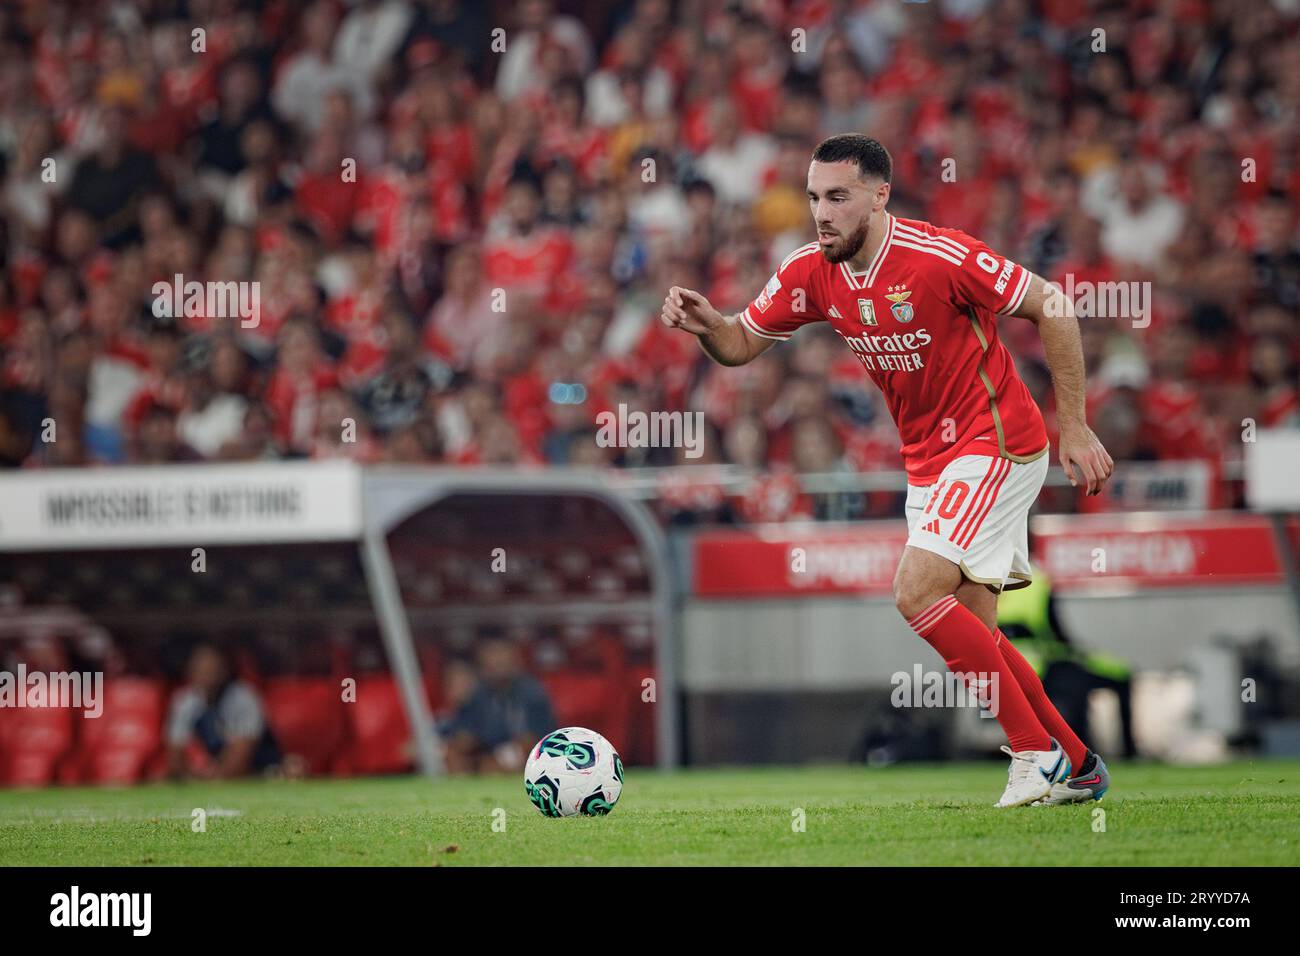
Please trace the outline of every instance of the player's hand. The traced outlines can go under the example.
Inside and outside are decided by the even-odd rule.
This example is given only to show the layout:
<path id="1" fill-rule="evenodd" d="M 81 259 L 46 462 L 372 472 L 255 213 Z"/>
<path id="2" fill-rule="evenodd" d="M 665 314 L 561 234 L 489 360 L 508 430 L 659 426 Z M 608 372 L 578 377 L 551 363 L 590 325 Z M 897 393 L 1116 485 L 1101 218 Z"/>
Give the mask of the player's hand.
<path id="1" fill-rule="evenodd" d="M 682 329 L 698 336 L 707 334 L 725 324 L 725 319 L 708 301 L 703 295 L 693 290 L 673 286 L 664 301 L 660 319 L 670 327 Z"/>
<path id="2" fill-rule="evenodd" d="M 1091 496 L 1100 494 L 1106 482 L 1114 472 L 1113 460 L 1093 431 L 1086 424 L 1061 428 L 1059 454 L 1062 466 L 1072 485 L 1078 488 L 1082 481 L 1086 489 L 1086 494 Z"/>

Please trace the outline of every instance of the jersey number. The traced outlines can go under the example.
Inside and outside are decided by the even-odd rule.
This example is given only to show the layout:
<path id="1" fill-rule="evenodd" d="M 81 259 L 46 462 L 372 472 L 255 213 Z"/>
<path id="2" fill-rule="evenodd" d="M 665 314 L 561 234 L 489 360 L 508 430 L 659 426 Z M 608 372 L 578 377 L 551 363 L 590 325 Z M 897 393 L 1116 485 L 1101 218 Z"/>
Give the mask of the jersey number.
<path id="1" fill-rule="evenodd" d="M 943 499 L 938 511 L 939 516 L 945 519 L 951 519 L 956 516 L 969 493 L 970 489 L 967 483 L 958 481 L 952 483 Z M 926 510 L 929 514 L 930 508 L 939 497 L 937 491 Z"/>

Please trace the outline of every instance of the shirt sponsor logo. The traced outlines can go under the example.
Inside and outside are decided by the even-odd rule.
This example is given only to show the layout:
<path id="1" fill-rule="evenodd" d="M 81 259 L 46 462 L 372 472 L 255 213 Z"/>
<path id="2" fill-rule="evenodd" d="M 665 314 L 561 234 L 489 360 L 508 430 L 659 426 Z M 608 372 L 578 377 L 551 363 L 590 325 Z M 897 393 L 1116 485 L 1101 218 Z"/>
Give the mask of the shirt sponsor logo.
<path id="1" fill-rule="evenodd" d="M 925 368 L 920 349 L 932 343 L 933 337 L 924 327 L 912 332 L 896 332 L 891 335 L 871 334 L 864 333 L 860 336 L 842 336 L 865 369 L 869 372 L 898 371 L 912 372 Z"/>
<path id="2" fill-rule="evenodd" d="M 764 312 L 771 306 L 773 297 L 781 288 L 781 284 L 778 276 L 774 273 L 755 303 L 756 306 L 760 312 Z"/>
<path id="3" fill-rule="evenodd" d="M 995 291 L 1000 294 L 1004 292 L 1014 269 L 1015 263 L 1010 260 L 1006 260 L 995 285 Z"/>

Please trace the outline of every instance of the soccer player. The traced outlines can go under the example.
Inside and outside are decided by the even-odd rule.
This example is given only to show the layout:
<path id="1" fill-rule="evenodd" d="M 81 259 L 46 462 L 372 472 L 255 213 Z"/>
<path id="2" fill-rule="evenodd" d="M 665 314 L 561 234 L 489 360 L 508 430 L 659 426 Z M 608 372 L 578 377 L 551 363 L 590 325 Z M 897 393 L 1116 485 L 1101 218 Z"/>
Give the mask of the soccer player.
<path id="1" fill-rule="evenodd" d="M 1029 581 L 1027 517 L 1048 472 L 1048 443 L 1044 421 L 998 335 L 997 315 L 1021 316 L 1037 325 L 1053 377 L 1060 430 L 1059 459 L 1072 484 L 1098 495 L 1113 471 L 1113 461 L 1085 421 L 1084 367 L 1078 327 L 1071 303 L 1060 291 L 962 231 L 894 217 L 888 211 L 893 164 L 885 147 L 867 136 L 848 134 L 828 138 L 815 149 L 808 171 L 807 193 L 818 239 L 789 253 L 758 297 L 738 315 L 723 316 L 697 291 L 673 286 L 663 303 L 662 322 L 697 336 L 705 353 L 724 366 L 745 365 L 807 323 L 829 321 L 882 391 L 901 436 L 908 486 L 906 504 L 909 538 L 893 582 L 896 605 L 906 621 L 995 711 L 1010 745 L 1001 748 L 1012 757 L 1007 786 L 997 806 L 1068 803 L 1101 798 L 1110 783 L 1105 764 L 1071 730 L 1048 699 L 1034 670 L 996 628 L 997 596 Z"/>

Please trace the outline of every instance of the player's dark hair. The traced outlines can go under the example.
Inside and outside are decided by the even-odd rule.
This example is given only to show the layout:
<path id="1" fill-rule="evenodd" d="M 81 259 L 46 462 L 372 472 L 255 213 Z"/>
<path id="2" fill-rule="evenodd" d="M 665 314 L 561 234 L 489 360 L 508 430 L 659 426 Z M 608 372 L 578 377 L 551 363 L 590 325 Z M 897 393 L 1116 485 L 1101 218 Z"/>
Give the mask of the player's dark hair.
<path id="1" fill-rule="evenodd" d="M 838 134 L 822 141 L 813 152 L 813 160 L 820 163 L 855 162 L 862 176 L 877 177 L 890 184 L 892 180 L 892 159 L 884 146 L 875 139 L 859 134 Z"/>

